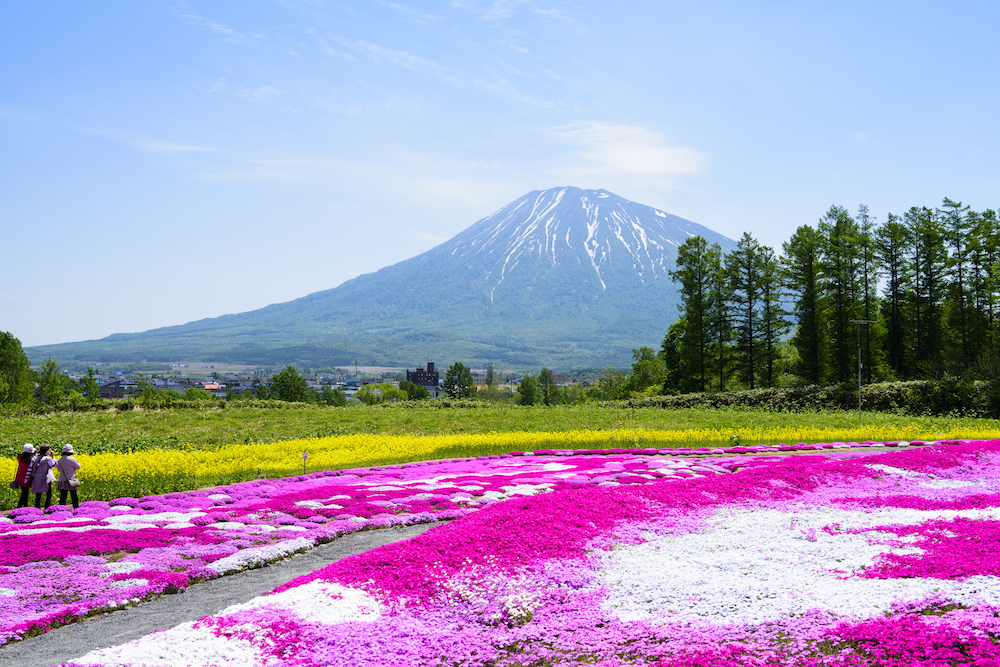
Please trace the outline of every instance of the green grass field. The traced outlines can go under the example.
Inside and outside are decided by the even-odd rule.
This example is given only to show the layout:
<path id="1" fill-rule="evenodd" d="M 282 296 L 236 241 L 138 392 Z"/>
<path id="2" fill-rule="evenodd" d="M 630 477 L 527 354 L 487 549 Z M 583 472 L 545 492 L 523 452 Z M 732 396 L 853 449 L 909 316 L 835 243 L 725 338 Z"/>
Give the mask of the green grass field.
<path id="1" fill-rule="evenodd" d="M 851 439 L 857 439 L 858 415 L 854 412 L 788 413 L 740 410 L 625 408 L 620 405 L 595 403 L 576 406 L 530 407 L 490 404 L 479 407 L 435 407 L 434 403 L 371 407 L 326 408 L 309 406 L 279 408 L 227 407 L 223 408 L 114 411 L 110 410 L 73 414 L 66 412 L 0 418 L 0 452 L 11 457 L 25 443 L 72 443 L 91 452 L 183 446 L 206 448 L 227 444 L 263 443 L 312 437 L 357 434 L 426 435 L 532 431 L 551 432 L 574 430 L 652 429 L 673 430 L 716 429 L 720 433 L 717 444 L 724 444 L 731 432 L 774 431 L 776 440 L 794 439 L 797 431 L 823 430 L 834 440 L 838 431 L 851 431 Z M 1000 437 L 1000 422 L 990 419 L 904 416 L 893 414 L 865 413 L 860 423 L 865 431 L 894 434 L 892 439 L 928 439 L 936 437 Z"/>

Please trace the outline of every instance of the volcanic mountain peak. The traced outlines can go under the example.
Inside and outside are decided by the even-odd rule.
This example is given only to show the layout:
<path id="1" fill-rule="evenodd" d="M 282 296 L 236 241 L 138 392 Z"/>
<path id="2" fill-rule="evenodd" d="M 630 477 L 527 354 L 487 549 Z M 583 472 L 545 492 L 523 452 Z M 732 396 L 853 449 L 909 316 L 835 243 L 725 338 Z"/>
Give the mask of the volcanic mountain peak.
<path id="1" fill-rule="evenodd" d="M 677 315 L 678 291 L 668 272 L 675 267 L 678 246 L 696 234 L 728 251 L 735 248 L 735 242 L 705 227 L 657 209 L 624 199 L 606 191 L 563 187 L 529 193 L 474 224 L 450 240 L 415 257 L 294 300 L 243 313 L 217 317 L 135 334 L 116 334 L 102 340 L 34 348 L 29 351 L 37 360 L 53 354 L 63 358 L 107 361 L 201 359 L 270 366 L 292 363 L 311 366 L 340 365 L 363 360 L 366 365 L 409 365 L 432 359 L 461 361 L 482 366 L 491 362 L 517 367 L 571 368 L 629 364 L 633 347 L 658 344 Z"/>
<path id="2" fill-rule="evenodd" d="M 453 257 L 476 255 L 486 273 L 482 285 L 492 301 L 495 291 L 519 265 L 543 262 L 552 266 L 566 264 L 583 266 L 603 291 L 616 274 L 628 273 L 637 276 L 643 285 L 649 280 L 669 279 L 666 272 L 674 266 L 675 248 L 691 236 L 700 235 L 728 246 L 733 242 L 704 227 L 656 209 L 624 199 L 605 190 L 582 190 L 571 186 L 529 193 L 475 224 L 445 244 Z"/>

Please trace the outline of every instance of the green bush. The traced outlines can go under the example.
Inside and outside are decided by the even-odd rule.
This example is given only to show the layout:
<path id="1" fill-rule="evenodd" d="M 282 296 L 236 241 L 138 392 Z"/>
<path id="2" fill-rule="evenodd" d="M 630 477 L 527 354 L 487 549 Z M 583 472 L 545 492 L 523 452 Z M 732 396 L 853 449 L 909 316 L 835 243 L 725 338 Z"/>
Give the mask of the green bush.
<path id="1" fill-rule="evenodd" d="M 862 387 L 862 409 L 866 411 L 889 412 L 920 416 L 943 416 L 995 418 L 1000 416 L 1000 381 L 985 382 L 950 378 L 939 381 L 926 380 L 869 384 Z M 769 388 L 729 392 L 710 392 L 635 398 L 620 402 L 623 406 L 632 408 L 657 407 L 669 409 L 701 408 L 741 408 L 762 409 L 780 412 L 813 412 L 823 410 L 858 410 L 857 386 L 845 385 L 818 385 L 783 389 Z"/>

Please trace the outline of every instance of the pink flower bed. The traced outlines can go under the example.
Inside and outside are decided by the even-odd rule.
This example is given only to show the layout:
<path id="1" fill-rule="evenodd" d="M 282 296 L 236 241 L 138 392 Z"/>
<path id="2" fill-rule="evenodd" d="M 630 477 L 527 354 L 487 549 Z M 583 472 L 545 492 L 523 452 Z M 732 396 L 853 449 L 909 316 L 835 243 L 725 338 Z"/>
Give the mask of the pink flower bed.
<path id="1" fill-rule="evenodd" d="M 542 488 L 548 493 L 514 494 L 408 540 L 345 559 L 225 612 L 112 648 L 93 652 L 67 665 L 285 665 L 289 666 L 450 665 L 500 667 L 590 664 L 608 667 L 642 664 L 666 666 L 765 665 L 825 666 L 1000 665 L 1000 579 L 994 555 L 1000 551 L 1000 441 L 949 443 L 885 453 L 829 451 L 800 457 L 751 456 L 684 462 L 626 454 L 562 458 L 555 454 L 496 461 L 492 467 L 463 469 L 447 480 L 483 489 L 480 499 L 494 500 L 485 489 Z M 411 478 L 402 474 L 367 490 L 393 494 Z M 282 512 L 289 514 L 304 501 L 285 498 Z"/>
<path id="2" fill-rule="evenodd" d="M 277 480 L 247 482 L 210 490 L 99 502 L 84 502 L 77 511 L 56 505 L 46 514 L 32 507 L 12 510 L 0 523 L 0 644 L 23 637 L 24 633 L 100 610 L 136 603 L 152 595 L 183 589 L 193 580 L 210 578 L 268 562 L 357 530 L 459 518 L 508 497 L 530 495 L 566 485 L 633 483 L 725 472 L 723 468 L 701 465 L 696 461 L 672 461 L 669 465 L 642 453 L 587 457 L 497 456 L 319 473 Z M 45 568 L 45 577 L 31 576 L 38 568 Z"/>

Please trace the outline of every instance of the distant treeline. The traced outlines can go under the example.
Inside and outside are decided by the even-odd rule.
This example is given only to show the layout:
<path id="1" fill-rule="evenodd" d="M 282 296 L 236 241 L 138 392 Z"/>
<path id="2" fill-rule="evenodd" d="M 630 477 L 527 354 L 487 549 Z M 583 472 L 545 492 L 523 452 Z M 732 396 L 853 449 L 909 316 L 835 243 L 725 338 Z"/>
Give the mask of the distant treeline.
<path id="1" fill-rule="evenodd" d="M 745 232 L 736 249 L 724 255 L 718 246 L 694 236 L 680 246 L 674 276 L 681 288 L 680 318 L 669 328 L 658 354 L 665 392 L 699 392 L 762 387 L 838 384 L 858 380 L 860 353 L 863 382 L 922 379 L 993 380 L 1000 376 L 1000 231 L 995 210 L 978 211 L 946 198 L 940 208 L 915 207 L 878 225 L 863 205 L 855 216 L 834 205 L 815 226 L 801 225 L 784 245 L 780 256 Z"/>

